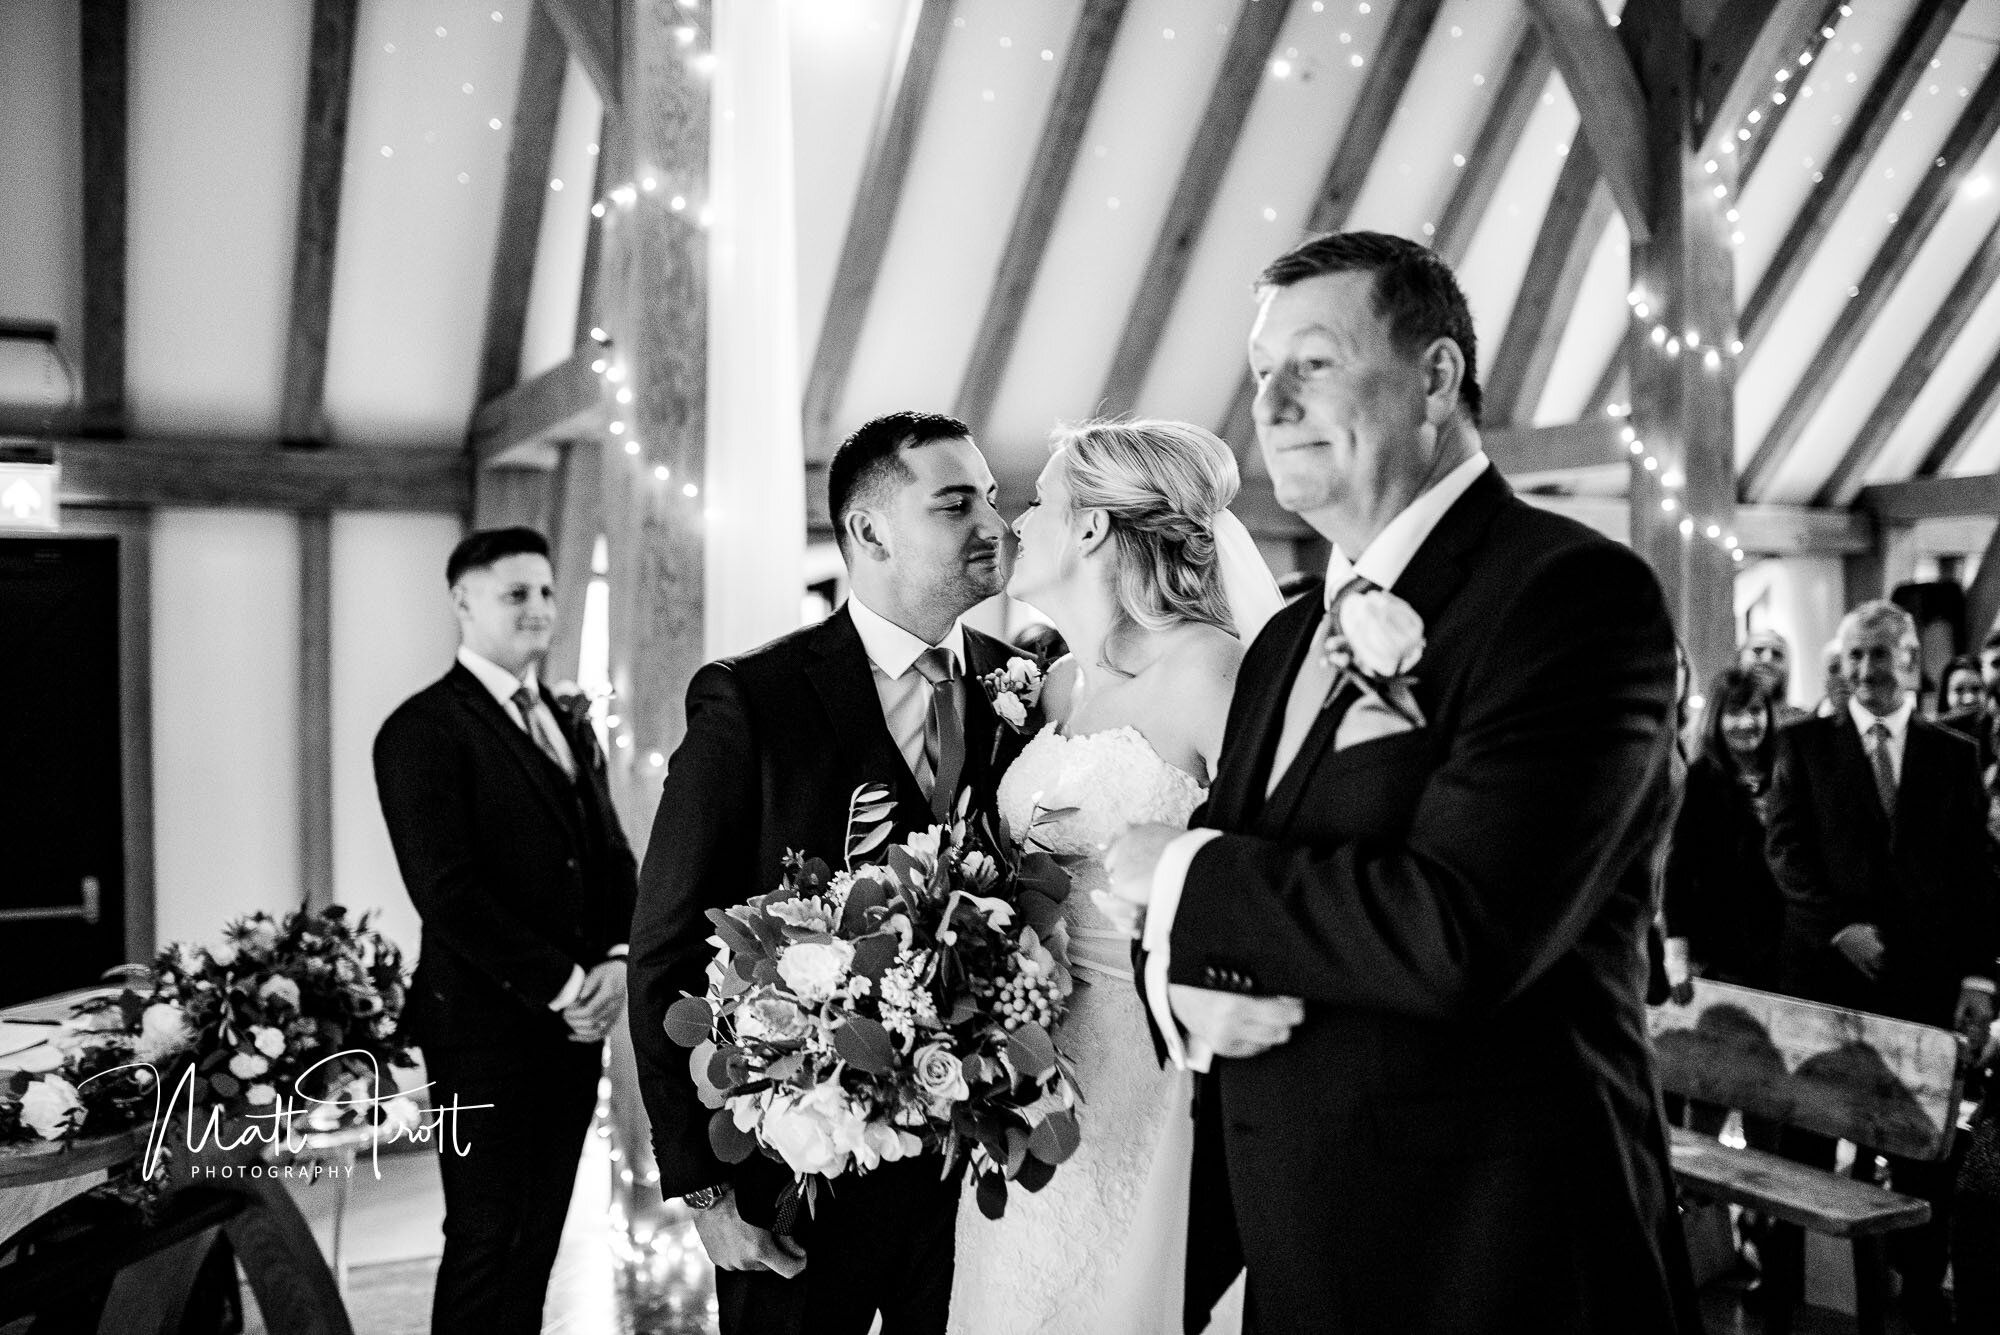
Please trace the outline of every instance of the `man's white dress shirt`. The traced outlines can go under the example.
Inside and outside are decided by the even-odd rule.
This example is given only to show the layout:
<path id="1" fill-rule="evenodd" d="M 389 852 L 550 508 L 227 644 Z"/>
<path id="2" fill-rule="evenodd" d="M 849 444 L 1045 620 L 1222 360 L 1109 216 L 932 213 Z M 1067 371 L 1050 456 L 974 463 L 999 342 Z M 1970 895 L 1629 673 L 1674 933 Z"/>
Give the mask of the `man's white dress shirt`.
<path id="1" fill-rule="evenodd" d="M 871 665 L 872 675 L 888 731 L 914 776 L 921 772 L 926 721 L 933 688 L 914 663 L 932 645 L 869 608 L 859 595 L 851 592 L 847 601 L 849 613 Z M 957 677 L 962 680 L 966 667 L 963 624 L 956 619 L 938 645 L 951 656 Z"/>
<path id="2" fill-rule="evenodd" d="M 1171 932 L 1188 871 L 1198 850 L 1223 831 L 1199 828 L 1176 838 L 1163 850 L 1155 870 L 1142 938 L 1146 953 L 1146 996 L 1173 1062 L 1197 1071 L 1208 1070 L 1214 1055 L 1205 1042 L 1189 1034 L 1184 1038 L 1169 1006 L 1169 971 Z M 1383 590 L 1390 590 L 1447 512 L 1491 465 L 1482 449 L 1459 465 L 1390 520 L 1358 559 L 1352 560 L 1335 544 L 1328 566 L 1322 597 L 1327 606 L 1357 574 Z"/>

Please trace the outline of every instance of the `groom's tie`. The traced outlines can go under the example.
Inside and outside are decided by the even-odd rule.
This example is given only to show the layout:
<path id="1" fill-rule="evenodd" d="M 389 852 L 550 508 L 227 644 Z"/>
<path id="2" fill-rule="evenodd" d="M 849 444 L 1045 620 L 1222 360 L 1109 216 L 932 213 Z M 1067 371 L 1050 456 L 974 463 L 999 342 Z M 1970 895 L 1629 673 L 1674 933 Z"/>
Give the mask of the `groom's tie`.
<path id="1" fill-rule="evenodd" d="M 1283 725 L 1267 779 L 1266 799 L 1274 792 L 1300 750 L 1307 734 L 1318 720 L 1336 680 L 1336 670 L 1328 664 L 1328 641 L 1339 634 L 1337 619 L 1341 600 L 1351 591 L 1374 586 L 1358 574 L 1333 597 L 1316 629 L 1310 647 L 1294 681 L 1286 708 Z"/>
<path id="2" fill-rule="evenodd" d="M 915 666 L 931 687 L 925 723 L 922 773 L 917 776 L 930 801 L 933 816 L 940 821 L 947 819 L 964 765 L 964 731 L 955 685 L 956 669 L 949 650 L 934 645 L 918 656 Z"/>
<path id="3" fill-rule="evenodd" d="M 534 743 L 547 757 L 567 774 L 574 776 L 569 764 L 565 763 L 561 752 L 542 724 L 535 695 L 527 686 L 523 685 L 517 689 L 512 697 L 512 701 L 520 712 L 527 732 Z"/>

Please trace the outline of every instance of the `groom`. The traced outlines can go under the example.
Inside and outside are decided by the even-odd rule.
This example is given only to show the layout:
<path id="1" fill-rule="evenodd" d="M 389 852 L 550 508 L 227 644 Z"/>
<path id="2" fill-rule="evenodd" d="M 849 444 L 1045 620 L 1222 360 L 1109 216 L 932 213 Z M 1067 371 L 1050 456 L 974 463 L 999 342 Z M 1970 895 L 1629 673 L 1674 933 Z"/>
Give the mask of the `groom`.
<path id="1" fill-rule="evenodd" d="M 1299 601 L 1271 621 L 1243 661 L 1216 780 L 1195 832 L 1137 827 L 1109 850 L 1115 893 L 1149 908 L 1143 931 L 1148 1002 L 1174 1058 L 1209 1071 L 1200 1100 L 1188 1308 L 1191 1332 L 1242 1258 L 1249 1331 L 1697 1332 L 1642 1008 L 1650 846 L 1663 832 L 1674 681 L 1673 634 L 1653 575 L 1630 550 L 1517 500 L 1481 450 L 1473 323 L 1454 277 L 1427 249 L 1397 237 L 1351 232 L 1309 239 L 1265 269 L 1250 347 L 1259 443 L 1280 501 L 1335 544 L 1322 600 Z"/>
<path id="2" fill-rule="evenodd" d="M 699 670 L 687 691 L 687 733 L 672 758 L 640 882 L 631 946 L 632 1028 L 664 1195 L 682 1195 L 715 1266 L 723 1334 L 805 1331 L 864 1335 L 879 1309 L 888 1335 L 944 1331 L 951 1286 L 958 1185 L 942 1183 L 936 1157 L 884 1164 L 864 1176 L 841 1176 L 788 1234 L 774 1228 L 777 1199 L 792 1178 L 784 1166 L 759 1155 L 732 1167 L 714 1156 L 685 1051 L 671 1044 L 662 1027 L 667 1008 L 684 993 L 702 994 L 713 949 L 705 910 L 736 904 L 776 886 L 787 849 L 839 861 L 851 794 L 865 783 L 887 785 L 896 798 L 895 839 L 936 822 L 967 788 L 975 810 L 992 806 L 994 785 L 1021 743 L 996 717 L 978 680 L 1014 655 L 1008 645 L 961 625 L 960 615 L 1002 588 L 1002 536 L 994 479 L 963 422 L 937 414 L 899 413 L 872 420 L 843 442 L 828 467 L 829 507 L 852 586 L 848 602 L 825 622 Z"/>

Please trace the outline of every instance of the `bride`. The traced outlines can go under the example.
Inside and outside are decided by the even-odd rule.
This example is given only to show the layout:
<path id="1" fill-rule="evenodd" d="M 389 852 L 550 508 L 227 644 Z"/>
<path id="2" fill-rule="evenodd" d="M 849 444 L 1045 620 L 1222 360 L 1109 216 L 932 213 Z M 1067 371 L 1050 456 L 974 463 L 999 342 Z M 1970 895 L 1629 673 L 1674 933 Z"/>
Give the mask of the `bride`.
<path id="1" fill-rule="evenodd" d="M 1247 532 L 1225 509 L 1240 486 L 1233 454 L 1213 433 L 1185 423 L 1144 420 L 1089 423 L 1059 432 L 1030 508 L 1012 526 L 1020 542 L 1007 592 L 1047 615 L 1072 651 L 1048 671 L 1041 700 L 1049 721 L 1000 779 L 998 810 L 1019 836 L 1036 809 L 1065 813 L 1035 825 L 1037 842 L 1055 852 L 1082 855 L 1065 909 L 1077 982 L 1057 1043 L 1078 1072 L 1083 1145 L 1040 1193 L 1010 1192 L 1004 1219 L 988 1222 L 967 1193 L 960 1210 L 950 1329 L 958 1335 L 1072 1331 L 1180 1335 L 1192 1139 L 1187 1075 L 1160 1066 L 1131 974 L 1128 941 L 1093 907 L 1090 891 L 1105 886 L 1101 850 L 1127 826 L 1148 821 L 1183 825 L 1202 800 L 1219 753 L 1236 672 L 1247 641 L 1282 602 Z M 1241 1311 L 1217 1312 L 1211 1333 L 1237 1330 Z"/>

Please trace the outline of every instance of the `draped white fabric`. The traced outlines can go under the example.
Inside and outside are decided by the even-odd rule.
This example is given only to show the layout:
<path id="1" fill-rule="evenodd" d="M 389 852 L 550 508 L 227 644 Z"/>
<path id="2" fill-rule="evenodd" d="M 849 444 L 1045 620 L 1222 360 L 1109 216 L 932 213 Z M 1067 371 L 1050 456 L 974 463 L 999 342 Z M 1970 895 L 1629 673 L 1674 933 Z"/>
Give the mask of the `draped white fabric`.
<path id="1" fill-rule="evenodd" d="M 805 507 L 787 0 L 734 0 L 711 7 L 715 62 L 711 142 L 710 292 L 706 504 L 705 648 L 710 657 L 741 652 L 798 626 L 803 586 Z"/>

